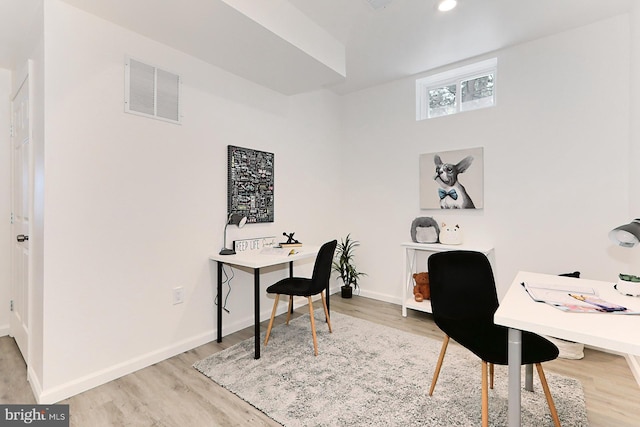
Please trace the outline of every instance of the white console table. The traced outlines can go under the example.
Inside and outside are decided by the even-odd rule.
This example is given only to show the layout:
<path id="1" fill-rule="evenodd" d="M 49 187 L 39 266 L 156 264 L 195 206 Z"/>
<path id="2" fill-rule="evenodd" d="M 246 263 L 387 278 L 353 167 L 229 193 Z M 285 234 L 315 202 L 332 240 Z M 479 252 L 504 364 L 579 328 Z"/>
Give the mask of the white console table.
<path id="1" fill-rule="evenodd" d="M 427 271 L 427 257 L 432 253 L 442 252 L 456 250 L 467 250 L 480 252 L 486 255 L 493 264 L 490 254 L 493 252 L 493 247 L 463 244 L 461 245 L 446 245 L 437 243 L 429 244 L 410 242 L 405 242 L 400 245 L 403 249 L 403 259 L 404 263 L 403 274 L 402 301 L 402 316 L 406 318 L 408 309 L 431 313 L 432 312 L 430 299 L 419 302 L 415 301 L 413 293 L 413 274 L 418 272 Z M 423 262 L 422 266 L 418 266 L 419 261 Z M 424 254 L 421 258 L 418 254 Z"/>

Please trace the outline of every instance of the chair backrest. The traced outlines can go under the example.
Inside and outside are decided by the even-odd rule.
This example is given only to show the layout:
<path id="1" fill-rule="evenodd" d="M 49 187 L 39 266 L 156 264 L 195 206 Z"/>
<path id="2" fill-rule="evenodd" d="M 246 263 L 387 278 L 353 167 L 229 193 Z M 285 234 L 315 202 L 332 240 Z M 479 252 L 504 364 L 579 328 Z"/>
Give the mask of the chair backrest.
<path id="1" fill-rule="evenodd" d="M 436 253 L 428 257 L 428 266 L 432 311 L 435 318 L 439 317 L 453 319 L 491 318 L 498 307 L 498 301 L 494 278 L 491 266 L 486 256 L 480 252 L 460 250 Z"/>
<path id="2" fill-rule="evenodd" d="M 319 293 L 326 288 L 330 280 L 331 270 L 334 254 L 337 244 L 337 240 L 333 240 L 322 245 L 316 258 L 312 278 L 312 286 L 311 293 L 315 294 Z"/>

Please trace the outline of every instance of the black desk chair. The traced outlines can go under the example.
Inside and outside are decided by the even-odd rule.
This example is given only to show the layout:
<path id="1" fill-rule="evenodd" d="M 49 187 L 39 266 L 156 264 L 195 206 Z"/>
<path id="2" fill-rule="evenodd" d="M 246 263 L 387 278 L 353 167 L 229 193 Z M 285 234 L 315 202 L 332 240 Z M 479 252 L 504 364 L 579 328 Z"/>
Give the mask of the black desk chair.
<path id="1" fill-rule="evenodd" d="M 311 297 L 320 293 L 322 300 L 329 332 L 332 332 L 330 319 L 324 294 L 324 291 L 328 286 L 330 280 L 331 268 L 337 241 L 333 240 L 324 244 L 319 251 L 315 263 L 312 278 L 291 277 L 281 280 L 267 288 L 268 293 L 276 294 L 271 316 L 266 335 L 265 342 L 265 346 L 267 345 L 272 328 L 280 295 L 289 295 L 289 304 L 286 322 L 288 325 L 293 306 L 293 296 L 304 296 L 308 298 L 308 302 L 314 347 L 314 355 L 318 355 L 317 341 L 312 301 Z"/>
<path id="2" fill-rule="evenodd" d="M 488 403 L 487 364 L 508 365 L 508 328 L 494 324 L 493 316 L 499 305 L 492 269 L 487 257 L 483 253 L 468 251 L 451 251 L 432 254 L 428 260 L 428 267 L 431 291 L 431 301 L 434 320 L 437 325 L 446 335 L 431 386 L 432 393 L 441 366 L 449 337 L 476 354 L 482 361 L 482 426 L 488 426 Z M 522 364 L 535 364 L 555 425 L 559 427 L 560 423 L 541 364 L 543 362 L 556 359 L 559 353 L 558 348 L 548 340 L 534 333 L 522 331 Z"/>

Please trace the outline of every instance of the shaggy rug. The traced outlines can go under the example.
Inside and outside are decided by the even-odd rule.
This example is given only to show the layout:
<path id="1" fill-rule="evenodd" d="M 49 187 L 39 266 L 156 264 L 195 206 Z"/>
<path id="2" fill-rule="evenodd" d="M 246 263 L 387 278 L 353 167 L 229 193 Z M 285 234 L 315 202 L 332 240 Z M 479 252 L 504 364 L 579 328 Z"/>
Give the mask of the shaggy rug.
<path id="1" fill-rule="evenodd" d="M 323 314 L 315 313 L 320 355 L 314 357 L 309 317 L 305 315 L 274 328 L 267 347 L 263 347 L 260 359 L 254 360 L 254 338 L 249 339 L 194 364 L 196 369 L 284 426 L 475 426 L 481 424 L 481 362 L 473 354 L 453 342 L 449 345 L 433 396 L 428 397 L 428 391 L 442 342 L 337 313 L 332 313 L 333 333 L 329 333 Z M 582 386 L 579 381 L 550 373 L 545 373 L 563 426 L 588 426 Z M 554 425 L 536 373 L 534 375 L 534 393 L 522 391 L 522 425 L 536 427 Z M 490 426 L 503 426 L 507 424 L 507 366 L 495 366 L 495 388 L 489 391 Z"/>

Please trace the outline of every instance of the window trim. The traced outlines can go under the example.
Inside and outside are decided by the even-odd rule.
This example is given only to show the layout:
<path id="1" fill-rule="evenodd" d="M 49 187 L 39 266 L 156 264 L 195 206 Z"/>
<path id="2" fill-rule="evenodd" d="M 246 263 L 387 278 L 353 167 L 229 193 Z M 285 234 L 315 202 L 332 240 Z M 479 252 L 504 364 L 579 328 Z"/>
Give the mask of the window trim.
<path id="1" fill-rule="evenodd" d="M 497 65 L 497 57 L 485 60 L 422 78 L 416 80 L 416 121 L 442 116 L 429 117 L 429 103 L 428 94 L 429 90 L 448 85 L 455 84 L 457 88 L 456 95 L 456 110 L 454 114 L 458 113 L 496 105 L 496 97 Z M 494 74 L 493 100 L 491 105 L 486 105 L 473 108 L 463 108 L 461 100 L 461 88 L 460 86 L 462 81 L 469 80 L 487 75 L 488 74 Z"/>

